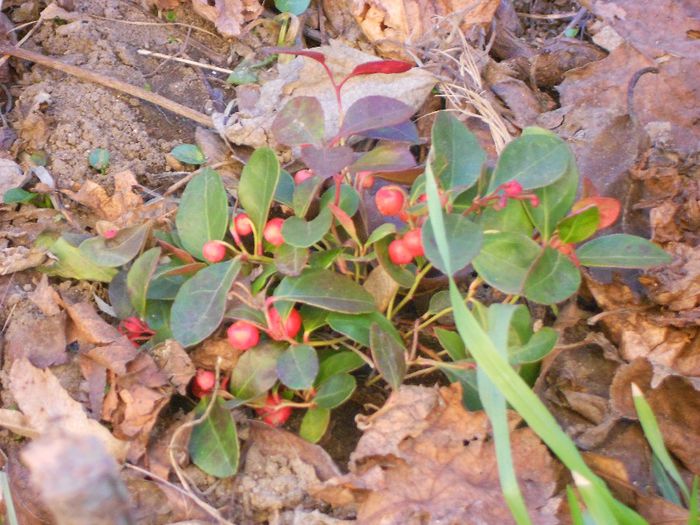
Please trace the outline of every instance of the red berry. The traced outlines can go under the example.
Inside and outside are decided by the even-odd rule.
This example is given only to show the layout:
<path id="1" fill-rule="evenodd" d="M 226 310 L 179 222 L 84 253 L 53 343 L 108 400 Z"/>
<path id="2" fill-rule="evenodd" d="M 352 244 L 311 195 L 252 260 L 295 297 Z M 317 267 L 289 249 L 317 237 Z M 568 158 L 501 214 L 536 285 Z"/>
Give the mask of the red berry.
<path id="1" fill-rule="evenodd" d="M 520 183 L 514 180 L 502 184 L 502 188 L 506 197 L 512 198 L 518 196 L 522 193 L 523 189 Z"/>
<path id="2" fill-rule="evenodd" d="M 269 394 L 265 402 L 265 406 L 256 410 L 264 422 L 272 426 L 280 426 L 285 423 L 292 413 L 292 407 L 288 406 L 284 406 L 280 407 L 281 400 L 278 394 Z"/>
<path id="3" fill-rule="evenodd" d="M 388 248 L 389 256 L 391 262 L 397 265 L 401 265 L 409 263 L 413 260 L 413 255 L 409 249 L 404 241 L 399 239 L 395 239 L 390 243 Z"/>
<path id="4" fill-rule="evenodd" d="M 197 397 L 202 397 L 210 393 L 214 388 L 216 381 L 216 377 L 213 371 L 198 369 L 195 376 L 192 386 L 192 393 Z"/>
<path id="5" fill-rule="evenodd" d="M 269 220 L 264 229 L 263 234 L 265 240 L 274 246 L 279 246 L 284 243 L 284 239 L 281 230 L 285 219 L 279 218 L 274 218 Z"/>
<path id="6" fill-rule="evenodd" d="M 364 189 L 368 189 L 373 186 L 375 181 L 371 171 L 359 171 L 356 175 L 359 181 L 360 188 Z"/>
<path id="7" fill-rule="evenodd" d="M 223 260 L 226 254 L 226 247 L 221 243 L 217 241 L 208 241 L 203 245 L 202 252 L 204 259 L 208 262 L 213 263 L 217 263 Z"/>
<path id="8" fill-rule="evenodd" d="M 288 338 L 294 339 L 299 332 L 302 326 L 302 317 L 296 309 L 291 310 L 283 326 L 281 316 L 275 307 L 270 307 L 268 314 L 270 323 L 269 328 L 269 336 L 276 340 L 282 340 Z"/>
<path id="9" fill-rule="evenodd" d="M 112 239 L 116 237 L 118 233 L 118 230 L 114 229 L 106 229 L 102 234 L 103 237 L 108 240 Z"/>
<path id="10" fill-rule="evenodd" d="M 534 207 L 538 207 L 540 203 L 539 197 L 536 195 L 531 195 L 529 198 L 531 206 Z"/>
<path id="11" fill-rule="evenodd" d="M 305 169 L 303 170 L 298 170 L 294 176 L 294 180 L 297 185 L 301 184 L 313 176 L 313 172 L 311 170 Z"/>
<path id="12" fill-rule="evenodd" d="M 257 327 L 245 321 L 237 321 L 227 328 L 227 336 L 229 344 L 236 350 L 243 351 L 247 350 L 257 345 L 259 341 L 259 331 Z"/>
<path id="13" fill-rule="evenodd" d="M 383 215 L 387 216 L 396 215 L 403 209 L 405 198 L 403 190 L 397 186 L 387 186 L 380 189 L 375 196 L 375 201 L 378 211 Z"/>
<path id="14" fill-rule="evenodd" d="M 246 236 L 252 233 L 253 230 L 252 223 L 247 214 L 242 213 L 234 216 L 234 228 L 236 233 L 240 236 Z"/>
<path id="15" fill-rule="evenodd" d="M 422 256 L 425 254 L 421 236 L 421 231 L 418 227 L 414 229 L 409 231 L 403 236 L 402 240 L 404 244 L 410 253 L 415 257 Z"/>

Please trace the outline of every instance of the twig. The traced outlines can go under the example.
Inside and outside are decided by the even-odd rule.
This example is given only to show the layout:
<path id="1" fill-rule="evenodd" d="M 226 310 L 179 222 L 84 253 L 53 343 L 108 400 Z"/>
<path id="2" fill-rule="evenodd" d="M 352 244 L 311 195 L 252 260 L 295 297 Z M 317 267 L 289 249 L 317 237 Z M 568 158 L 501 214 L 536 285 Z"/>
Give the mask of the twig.
<path id="1" fill-rule="evenodd" d="M 576 16 L 577 12 L 562 13 L 548 14 L 541 14 L 521 12 L 515 12 L 518 16 L 526 18 L 530 18 L 544 20 L 558 20 L 572 18 Z"/>
<path id="2" fill-rule="evenodd" d="M 7 46 L 0 46 L 0 53 L 36 63 L 66 73 L 82 80 L 98 84 L 152 103 L 176 114 L 208 127 L 213 128 L 213 123 L 211 117 L 162 96 L 124 82 L 65 63 L 38 53 L 19 48 Z"/>
<path id="3" fill-rule="evenodd" d="M 205 29 L 194 25 L 184 23 L 172 22 L 155 22 L 135 21 L 123 20 L 112 18 L 103 17 L 95 15 L 88 15 L 90 18 L 131 25 L 150 26 L 180 26 L 196 30 L 216 38 L 221 38 L 220 36 Z"/>
<path id="4" fill-rule="evenodd" d="M 42 19 L 38 19 L 34 25 L 23 37 L 15 46 L 20 47 L 25 43 L 28 41 L 28 40 L 40 26 L 42 22 Z M 9 55 L 4 55 L 0 60 L 0 67 L 5 64 L 9 58 Z"/>
<path id="5" fill-rule="evenodd" d="M 150 51 L 145 49 L 140 49 L 136 52 L 141 55 L 167 59 L 191 65 L 224 73 L 231 74 L 233 73 L 233 70 L 228 69 L 195 61 L 166 54 L 155 52 Z"/>

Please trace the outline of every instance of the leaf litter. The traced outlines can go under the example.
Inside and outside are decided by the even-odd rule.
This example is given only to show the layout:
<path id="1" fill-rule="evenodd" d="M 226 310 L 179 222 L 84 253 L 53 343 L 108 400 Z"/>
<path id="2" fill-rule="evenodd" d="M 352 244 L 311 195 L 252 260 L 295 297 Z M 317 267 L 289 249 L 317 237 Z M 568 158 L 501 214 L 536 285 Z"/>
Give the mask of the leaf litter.
<path id="1" fill-rule="evenodd" d="M 575 323 L 559 326 L 569 345 L 548 358 L 536 390 L 587 454 L 587 462 L 650 521 L 684 522 L 685 512 L 655 495 L 649 449 L 635 422 L 628 384 L 640 385 L 658 417 L 668 447 L 686 470 L 697 474 L 698 418 L 698 277 L 697 227 L 699 223 L 697 159 L 689 155 L 698 144 L 694 126 L 698 88 L 691 72 L 699 59 L 691 2 L 661 2 L 652 9 L 627 0 L 580 2 L 598 18 L 587 26 L 607 56 L 587 42 L 528 43 L 506 52 L 504 30 L 495 36 L 499 62 L 485 54 L 477 56 L 486 99 L 499 117 L 481 115 L 481 125 L 497 126 L 500 117 L 511 134 L 535 121 L 570 141 L 582 170 L 603 195 L 619 197 L 638 190 L 644 199 L 628 198 L 626 228 L 651 229 L 653 238 L 676 256 L 672 264 L 646 273 L 639 284 L 627 278 L 600 283 L 598 274 L 587 278 L 586 300 L 596 311 L 574 311 Z M 194 366 L 182 348 L 168 344 L 138 355 L 129 341 L 100 317 L 90 303 L 56 295 L 44 276 L 33 293 L 15 306 L 4 336 L 8 393 L 17 404 L 0 412 L 0 424 L 33 440 L 23 455 L 36 485 L 55 513 L 83 505 L 70 494 L 99 499 L 100 481 L 115 487 L 104 501 L 123 511 L 126 484 L 139 523 L 212 519 L 174 487 L 119 468 L 113 459 L 150 462 L 153 472 L 167 479 L 171 469 L 164 444 L 185 418 L 175 416 L 166 430 L 159 428 L 159 415 L 169 412 L 173 394 L 184 394 Z M 511 518 L 500 494 L 487 418 L 462 410 L 458 390 L 403 387 L 377 412 L 357 422 L 364 431 L 344 476 L 322 449 L 287 433 L 254 424 L 245 433 L 247 460 L 234 488 L 225 481 L 217 487 L 181 454 L 177 460 L 202 490 L 213 489 L 207 497 L 238 517 L 326 523 L 362 522 L 406 523 L 408 515 L 470 522 L 471 515 L 506 523 Z M 161 158 L 174 142 L 172 135 L 150 140 L 135 108 L 99 90 L 80 88 L 34 70 L 36 85 L 25 88 L 13 119 L 21 141 L 31 150 L 48 149 L 60 190 L 90 211 L 90 218 L 78 217 L 85 227 L 103 219 L 125 227 L 149 215 L 138 187 L 154 170 L 171 177 Z M 496 12 L 497 2 L 447 2 L 377 0 L 324 6 L 345 20 L 332 28 L 346 45 L 330 42 L 331 64 L 340 71 L 379 55 L 409 58 L 434 34 L 423 24 L 432 16 L 468 15 L 459 29 L 474 43 L 483 39 L 494 18 L 505 21 L 508 7 Z M 232 122 L 221 116 L 219 129 L 236 145 L 270 145 L 269 127 L 277 109 L 291 96 L 320 93 L 323 83 L 316 63 L 299 57 L 282 66 L 262 87 L 247 88 L 252 104 L 242 101 L 247 89 L 239 89 L 241 111 Z M 536 523 L 557 523 L 559 468 L 536 437 L 511 416 L 516 469 Z M 104 123 L 118 122 L 117 143 L 134 128 L 142 151 L 107 177 L 88 173 L 84 162 L 73 160 L 97 144 L 93 116 L 69 111 L 70 101 L 84 97 L 90 107 L 116 108 Z M 18 272 L 42 264 L 47 250 L 23 251 L 57 213 L 24 217 L 25 207 L 6 215 L 4 207 L 0 274 Z M 258 2 L 216 0 L 213 6 L 196 0 L 192 3 L 225 36 L 239 35 L 244 25 L 261 15 Z M 436 77 L 423 70 L 397 85 L 363 79 L 354 89 L 395 90 L 416 108 L 424 102 L 435 82 L 457 77 L 449 61 L 441 61 Z M 94 39 L 101 32 L 83 20 L 61 29 L 41 27 L 36 42 L 54 51 Z M 82 448 L 90 448 L 96 481 L 62 492 L 44 480 L 78 467 Z M 92 59 L 123 76 L 139 70 L 131 50 L 122 40 L 110 49 L 90 48 Z M 229 357 L 228 370 L 236 361 L 212 340 L 192 353 L 194 365 L 212 368 L 217 356 Z M 66 367 L 76 369 L 84 380 L 80 390 L 62 387 L 61 375 Z M 449 106 L 473 115 L 480 107 L 450 99 Z M 119 16 L 122 8 L 107 0 L 98 15 Z M 77 142 L 65 133 L 78 122 L 87 128 Z M 660 71 L 642 75 L 630 94 L 630 79 L 647 66 Z M 162 9 L 177 8 L 178 1 L 162 0 L 147 3 Z M 318 497 L 338 507 L 331 518 Z M 18 182 L 22 168 L 12 160 L 9 168 Z M 446 484 L 431 492 L 424 479 Z M 509 27 L 516 34 L 523 29 L 517 18 Z M 87 515 L 85 523 L 100 523 L 101 516 Z M 651 222 L 636 218 L 648 208 Z M 376 293 L 377 304 L 386 304 L 385 293 Z M 499 134 L 479 133 L 486 143 Z M 357 42 L 358 26 L 368 41 Z M 328 113 L 328 129 L 333 129 L 334 116 Z M 556 87 L 556 98 L 542 91 Z M 24 238 L 6 235 L 25 230 Z M 349 85 L 347 97 L 359 96 Z M 81 20 L 75 11 L 67 21 Z M 97 420 L 111 423 L 111 432 Z"/>

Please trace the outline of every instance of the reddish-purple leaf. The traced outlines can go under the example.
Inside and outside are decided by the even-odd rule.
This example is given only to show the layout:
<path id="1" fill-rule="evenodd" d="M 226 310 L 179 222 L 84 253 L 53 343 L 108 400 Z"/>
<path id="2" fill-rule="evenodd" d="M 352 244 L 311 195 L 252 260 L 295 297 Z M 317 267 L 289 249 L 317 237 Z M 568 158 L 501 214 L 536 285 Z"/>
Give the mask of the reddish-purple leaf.
<path id="1" fill-rule="evenodd" d="M 394 98 L 382 96 L 369 96 L 360 99 L 350 106 L 346 114 L 338 137 L 344 137 L 365 132 L 371 130 L 393 126 L 406 122 L 412 116 L 415 111 L 412 107 Z"/>
<path id="2" fill-rule="evenodd" d="M 370 138 L 382 140 L 390 140 L 398 142 L 402 142 L 412 144 L 416 144 L 420 142 L 417 129 L 415 125 L 412 121 L 409 120 L 405 122 L 394 126 L 379 128 L 360 133 L 359 135 Z"/>
<path id="3" fill-rule="evenodd" d="M 271 53 L 286 54 L 296 55 L 303 56 L 310 58 L 319 62 L 325 65 L 326 57 L 322 53 L 301 49 L 297 49 L 279 48 L 273 47 L 271 48 L 267 48 L 267 52 Z"/>
<path id="4" fill-rule="evenodd" d="M 377 147 L 366 153 L 354 163 L 349 168 L 351 172 L 366 171 L 390 171 L 401 170 L 413 167 L 416 165 L 415 159 L 406 145 L 396 144 L 386 144 Z"/>
<path id="5" fill-rule="evenodd" d="M 338 173 L 353 162 L 355 156 L 353 150 L 349 147 L 345 146 L 333 147 L 325 147 L 319 148 L 312 146 L 303 146 L 301 152 L 301 157 L 307 166 L 317 175 L 323 179 L 330 177 Z"/>
<path id="6" fill-rule="evenodd" d="M 349 78 L 354 76 L 381 73 L 384 74 L 396 74 L 405 72 L 411 69 L 413 65 L 407 62 L 398 60 L 381 60 L 379 61 L 373 61 L 361 64 L 355 67 L 348 77 Z"/>
<path id="7" fill-rule="evenodd" d="M 318 98 L 306 96 L 292 98 L 277 115 L 272 125 L 273 136 L 278 143 L 290 146 L 306 144 L 313 144 L 320 145 L 324 135 L 324 112 Z"/>

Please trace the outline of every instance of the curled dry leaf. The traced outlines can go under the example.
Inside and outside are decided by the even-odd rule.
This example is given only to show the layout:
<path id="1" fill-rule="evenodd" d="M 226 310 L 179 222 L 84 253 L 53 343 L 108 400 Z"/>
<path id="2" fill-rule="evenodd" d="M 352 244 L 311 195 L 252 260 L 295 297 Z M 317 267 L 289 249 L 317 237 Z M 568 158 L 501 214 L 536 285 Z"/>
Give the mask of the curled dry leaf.
<path id="1" fill-rule="evenodd" d="M 405 44 L 415 43 L 433 28 L 435 18 L 453 16 L 461 21 L 460 26 L 465 33 L 469 33 L 473 28 L 486 28 L 491 22 L 500 3 L 500 0 L 449 0 L 445 1 L 425 0 L 350 0 L 349 4 L 353 15 L 369 40 L 376 45 L 380 54 L 389 57 L 411 59 L 404 49 Z"/>
<path id="2" fill-rule="evenodd" d="M 57 524 L 88 525 L 107 525 L 117 523 L 133 523 L 127 491 L 119 476 L 118 464 L 99 439 L 91 434 L 74 433 L 70 428 L 56 427 L 27 446 L 21 454 L 22 459 L 29 469 L 32 483 L 37 489 L 42 499 L 51 512 Z"/>
<path id="3" fill-rule="evenodd" d="M 233 349 L 225 338 L 219 339 L 207 339 L 204 343 L 197 347 L 191 355 L 192 361 L 196 368 L 202 368 L 214 370 L 216 366 L 217 358 L 221 357 L 221 362 L 220 366 L 222 371 L 227 372 L 234 368 L 242 352 Z"/>
<path id="4" fill-rule="evenodd" d="M 365 423 L 365 432 L 352 458 L 350 475 L 330 479 L 317 494 L 334 505 L 357 504 L 357 521 L 364 524 L 399 524 L 412 523 L 420 517 L 421 523 L 514 523 L 503 497 L 499 483 L 494 449 L 487 416 L 482 412 L 467 412 L 462 405 L 461 387 L 456 384 L 436 390 L 423 387 L 403 386 L 391 396 L 383 409 Z M 539 524 L 558 523 L 556 515 L 560 500 L 555 494 L 559 470 L 546 448 L 530 429 L 512 429 L 511 436 L 513 459 L 520 484 L 532 521 Z"/>
<path id="5" fill-rule="evenodd" d="M 24 246 L 5 247 L 0 252 L 0 275 L 7 275 L 36 267 L 41 265 L 47 260 L 46 250 L 42 248 L 28 248 Z"/>
<path id="6" fill-rule="evenodd" d="M 213 23 L 221 34 L 226 37 L 236 37 L 241 34 L 242 26 L 246 23 L 256 19 L 262 13 L 263 8 L 258 0 L 212 0 L 192 0 L 192 5 L 195 12 Z"/>
<path id="7" fill-rule="evenodd" d="M 41 434 L 54 427 L 68 429 L 73 433 L 92 436 L 99 440 L 110 454 L 120 462 L 124 459 L 128 445 L 112 436 L 107 429 L 94 420 L 89 419 L 85 413 L 81 404 L 71 398 L 50 370 L 41 370 L 35 367 L 26 359 L 22 358 L 15 361 L 10 371 L 10 391 L 29 425 Z"/>
<path id="8" fill-rule="evenodd" d="M 196 372 L 195 368 L 190 357 L 180 343 L 174 340 L 170 339 L 155 347 L 151 353 L 155 362 L 164 374 L 168 377 L 169 381 L 175 388 L 179 394 L 184 395 L 188 384 Z"/>

